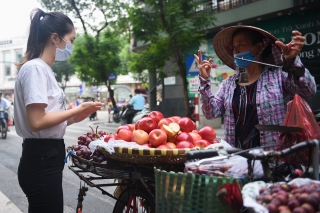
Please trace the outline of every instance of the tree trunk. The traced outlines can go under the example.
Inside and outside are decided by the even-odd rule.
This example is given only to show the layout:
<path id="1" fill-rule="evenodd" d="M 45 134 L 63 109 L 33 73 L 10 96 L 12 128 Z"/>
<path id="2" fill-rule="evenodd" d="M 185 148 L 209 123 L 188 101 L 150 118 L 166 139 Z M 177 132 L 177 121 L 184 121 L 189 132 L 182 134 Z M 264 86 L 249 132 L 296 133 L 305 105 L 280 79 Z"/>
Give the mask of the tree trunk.
<path id="1" fill-rule="evenodd" d="M 180 50 L 178 46 L 175 38 L 173 34 L 169 24 L 165 17 L 163 0 L 159 0 L 158 4 L 159 6 L 160 13 L 160 17 L 165 28 L 168 34 L 171 39 L 172 49 L 173 47 L 173 52 L 175 59 L 180 71 L 180 75 L 182 79 L 183 83 L 183 92 L 184 100 L 185 112 L 186 116 L 190 117 L 191 119 L 191 114 L 189 101 L 188 92 L 187 88 L 188 84 L 186 77 L 186 68 L 184 65 Z"/>
<path id="2" fill-rule="evenodd" d="M 109 86 L 107 82 L 106 81 L 106 85 L 108 89 L 109 95 L 109 97 L 111 100 L 113 108 L 116 108 L 117 107 L 114 97 L 114 90 L 112 90 L 110 84 Z"/>

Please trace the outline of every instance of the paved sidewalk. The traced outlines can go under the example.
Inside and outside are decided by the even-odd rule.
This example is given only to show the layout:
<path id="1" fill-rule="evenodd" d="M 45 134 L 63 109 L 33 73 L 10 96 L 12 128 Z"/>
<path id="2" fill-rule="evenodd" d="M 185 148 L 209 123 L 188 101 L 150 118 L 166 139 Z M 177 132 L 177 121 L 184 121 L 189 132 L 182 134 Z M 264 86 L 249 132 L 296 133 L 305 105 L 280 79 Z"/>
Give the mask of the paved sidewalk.
<path id="1" fill-rule="evenodd" d="M 0 191 L 0 212 L 3 213 L 22 213 L 22 211 L 13 203 Z"/>

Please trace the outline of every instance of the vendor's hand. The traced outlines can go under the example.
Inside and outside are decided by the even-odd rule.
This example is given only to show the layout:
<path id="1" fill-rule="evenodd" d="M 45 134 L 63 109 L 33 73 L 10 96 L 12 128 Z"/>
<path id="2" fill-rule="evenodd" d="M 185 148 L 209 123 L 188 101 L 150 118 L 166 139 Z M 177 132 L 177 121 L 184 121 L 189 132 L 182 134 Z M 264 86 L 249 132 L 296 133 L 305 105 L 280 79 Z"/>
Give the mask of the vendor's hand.
<path id="1" fill-rule="evenodd" d="M 212 61 L 211 57 L 209 60 L 202 60 L 202 53 L 199 49 L 198 51 L 198 55 L 194 54 L 194 56 L 198 63 L 198 68 L 200 72 L 200 76 L 205 79 L 208 79 L 210 75 L 212 65 Z"/>
<path id="2" fill-rule="evenodd" d="M 102 103 L 98 102 L 84 102 L 78 106 L 80 110 L 78 112 L 72 119 L 74 123 L 75 123 L 79 122 L 83 120 L 93 113 L 100 109 L 102 107 Z"/>
<path id="3" fill-rule="evenodd" d="M 292 39 L 292 41 L 287 44 L 284 44 L 284 43 L 280 41 L 276 41 L 275 44 L 279 47 L 280 47 L 283 53 L 286 60 L 290 59 L 294 59 L 296 56 L 300 54 L 300 52 L 304 45 L 305 40 L 306 40 L 304 36 L 298 31 L 293 31 L 291 32 L 295 35 Z"/>

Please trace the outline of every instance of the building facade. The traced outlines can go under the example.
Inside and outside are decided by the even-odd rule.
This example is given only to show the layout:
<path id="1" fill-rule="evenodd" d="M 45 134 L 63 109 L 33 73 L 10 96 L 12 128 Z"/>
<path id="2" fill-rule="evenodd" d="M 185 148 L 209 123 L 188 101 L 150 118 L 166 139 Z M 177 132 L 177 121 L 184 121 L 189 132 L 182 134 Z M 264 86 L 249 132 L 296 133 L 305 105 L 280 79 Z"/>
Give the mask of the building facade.
<path id="1" fill-rule="evenodd" d="M 0 89 L 3 93 L 3 97 L 7 98 L 8 99 L 13 99 L 15 80 L 18 72 L 18 68 L 15 64 L 21 62 L 26 51 L 27 37 L 25 36 L 20 36 L 22 37 L 17 37 L 8 39 L 0 40 Z"/>
<path id="2" fill-rule="evenodd" d="M 300 57 L 304 65 L 311 73 L 315 77 L 317 85 L 317 95 L 307 101 L 313 109 L 320 109 L 320 15 L 319 11 L 320 5 L 320 0 L 205 0 L 201 9 L 205 12 L 211 14 L 216 17 L 215 26 L 210 27 L 204 32 L 206 35 L 206 41 L 197 48 L 202 50 L 205 56 L 209 58 L 213 58 L 214 62 L 217 66 L 211 78 L 212 82 L 212 92 L 216 92 L 219 87 L 220 82 L 227 77 L 234 74 L 234 71 L 222 63 L 216 55 L 212 43 L 213 39 L 217 32 L 229 26 L 240 25 L 249 25 L 261 28 L 271 33 L 285 43 L 291 42 L 292 30 L 299 30 L 306 38 L 305 45 L 300 53 Z M 179 112 L 184 112 L 183 98 L 181 94 L 183 94 L 182 80 L 180 76 L 176 76 L 170 72 L 170 61 L 164 70 L 169 78 L 164 80 L 164 95 L 163 100 L 166 106 L 173 106 L 172 112 L 178 115 Z M 186 54 L 186 63 L 189 85 L 189 97 L 192 102 L 197 90 L 197 74 L 196 70 L 192 70 L 192 58 L 197 49 L 195 49 Z M 212 120 L 206 120 L 199 109 L 199 118 L 200 126 L 209 125 L 216 127 L 220 127 L 222 122 L 220 118 Z M 137 48 L 141 48 L 137 40 Z"/>

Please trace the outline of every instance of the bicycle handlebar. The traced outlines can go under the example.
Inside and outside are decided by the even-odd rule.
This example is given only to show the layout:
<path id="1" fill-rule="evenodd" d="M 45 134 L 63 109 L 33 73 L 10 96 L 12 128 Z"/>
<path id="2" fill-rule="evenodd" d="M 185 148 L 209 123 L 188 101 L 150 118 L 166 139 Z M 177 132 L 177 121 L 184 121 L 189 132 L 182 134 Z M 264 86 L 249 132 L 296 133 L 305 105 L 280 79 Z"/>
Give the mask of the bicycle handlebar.
<path id="1" fill-rule="evenodd" d="M 272 151 L 256 153 L 249 153 L 250 150 L 244 150 L 237 148 L 232 148 L 226 149 L 227 153 L 233 155 L 239 155 L 248 159 L 254 160 L 265 160 L 270 159 L 276 157 L 283 157 L 306 148 L 315 147 L 317 142 L 316 141 L 318 140 L 310 140 L 312 141 L 307 141 L 299 143 L 283 150 L 279 151 Z M 186 155 L 187 160 L 197 159 L 201 159 L 211 157 L 217 156 L 218 154 L 217 150 L 213 149 L 209 149 L 205 150 L 199 150 L 187 152 Z"/>

